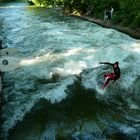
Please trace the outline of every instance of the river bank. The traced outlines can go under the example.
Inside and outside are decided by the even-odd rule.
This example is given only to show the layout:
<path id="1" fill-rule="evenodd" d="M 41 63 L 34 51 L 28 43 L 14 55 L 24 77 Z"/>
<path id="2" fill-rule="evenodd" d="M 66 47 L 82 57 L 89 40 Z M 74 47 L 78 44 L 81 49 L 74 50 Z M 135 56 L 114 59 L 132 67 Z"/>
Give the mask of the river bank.
<path id="1" fill-rule="evenodd" d="M 64 11 L 66 14 L 82 18 L 82 19 L 87 20 L 91 22 L 93 22 L 107 28 L 112 28 L 119 31 L 129 35 L 130 36 L 136 39 L 140 39 L 140 23 L 139 18 L 140 20 L 139 9 L 139 1 L 137 0 L 135 2 L 133 1 L 126 1 L 125 4 L 123 0 L 117 1 L 111 1 L 109 2 L 105 1 L 99 2 L 94 0 L 89 2 L 85 1 L 80 1 L 77 3 L 76 1 L 70 0 L 63 1 L 59 2 L 55 0 L 53 2 L 49 2 L 49 0 L 33 0 L 35 1 L 31 0 L 29 1 L 33 1 L 34 4 L 40 6 L 48 7 L 48 5 L 52 7 L 62 6 Z M 103 21 L 102 16 L 104 15 L 104 11 L 107 9 L 111 8 L 112 6 L 113 10 L 113 16 L 112 20 L 108 21 Z"/>
<path id="2" fill-rule="evenodd" d="M 70 14 L 64 13 L 67 15 L 77 17 L 84 20 L 88 20 L 87 21 L 95 23 L 103 27 L 107 28 L 111 28 L 117 30 L 130 36 L 136 39 L 140 39 L 140 28 L 132 29 L 131 29 L 128 27 L 121 26 L 117 24 L 114 24 L 110 21 L 112 20 L 106 20 L 106 21 L 99 19 L 97 19 L 93 17 L 93 18 L 89 16 L 81 15 L 74 14 Z"/>

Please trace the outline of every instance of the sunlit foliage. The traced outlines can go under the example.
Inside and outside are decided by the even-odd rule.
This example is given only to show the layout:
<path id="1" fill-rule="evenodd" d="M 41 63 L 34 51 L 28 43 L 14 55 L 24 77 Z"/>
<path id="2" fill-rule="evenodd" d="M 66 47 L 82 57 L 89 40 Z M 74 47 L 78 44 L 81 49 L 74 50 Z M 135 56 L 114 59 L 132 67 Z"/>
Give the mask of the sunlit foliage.
<path id="1" fill-rule="evenodd" d="M 36 5 L 43 6 L 51 6 L 55 7 L 58 6 L 62 6 L 64 10 L 65 11 L 69 13 L 76 13 L 76 12 L 80 14 L 89 15 L 89 16 L 98 18 L 103 19 L 104 13 L 105 10 L 110 8 L 111 6 L 114 8 L 113 19 L 112 17 L 112 22 L 122 24 L 126 26 L 133 27 L 140 27 L 140 0 L 32 0 Z"/>

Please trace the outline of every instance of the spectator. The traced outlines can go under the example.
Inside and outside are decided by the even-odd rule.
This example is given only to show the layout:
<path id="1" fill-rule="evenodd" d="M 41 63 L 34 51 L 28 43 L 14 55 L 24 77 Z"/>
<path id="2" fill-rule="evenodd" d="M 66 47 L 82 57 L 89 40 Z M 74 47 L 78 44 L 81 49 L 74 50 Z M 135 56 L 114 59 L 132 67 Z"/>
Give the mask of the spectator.
<path id="1" fill-rule="evenodd" d="M 110 10 L 111 12 L 111 19 L 112 17 L 113 12 L 114 10 L 112 6 Z"/>
<path id="2" fill-rule="evenodd" d="M 104 13 L 104 21 L 106 21 L 108 19 L 107 10 L 105 10 Z"/>
<path id="3" fill-rule="evenodd" d="M 107 12 L 108 20 L 112 19 L 111 18 L 111 10 L 108 9 Z"/>

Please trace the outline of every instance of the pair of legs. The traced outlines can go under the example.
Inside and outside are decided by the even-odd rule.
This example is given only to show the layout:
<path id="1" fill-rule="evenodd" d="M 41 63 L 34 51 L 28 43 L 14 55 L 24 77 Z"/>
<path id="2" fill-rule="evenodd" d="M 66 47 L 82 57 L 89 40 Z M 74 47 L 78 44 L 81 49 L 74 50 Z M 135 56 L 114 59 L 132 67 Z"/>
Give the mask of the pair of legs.
<path id="1" fill-rule="evenodd" d="M 107 15 L 104 15 L 104 21 L 106 21 L 108 17 Z"/>
<path id="2" fill-rule="evenodd" d="M 105 81 L 105 82 L 103 86 L 104 89 L 107 85 L 108 85 L 110 81 L 115 79 L 115 74 L 113 73 L 108 73 L 110 74 L 106 74 L 104 75 Z"/>

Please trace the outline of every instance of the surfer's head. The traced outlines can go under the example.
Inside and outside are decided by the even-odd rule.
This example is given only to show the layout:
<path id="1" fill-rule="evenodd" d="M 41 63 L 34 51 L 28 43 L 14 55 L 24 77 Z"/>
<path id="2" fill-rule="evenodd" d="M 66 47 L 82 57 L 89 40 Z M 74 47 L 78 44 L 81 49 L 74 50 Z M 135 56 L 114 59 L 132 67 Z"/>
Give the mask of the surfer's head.
<path id="1" fill-rule="evenodd" d="M 114 67 L 116 67 L 120 64 L 119 63 L 117 60 L 114 64 Z"/>

